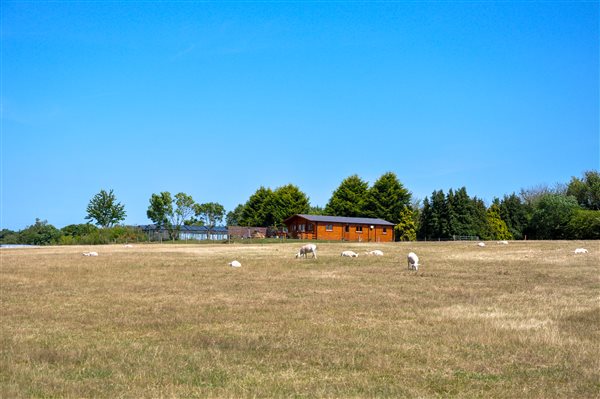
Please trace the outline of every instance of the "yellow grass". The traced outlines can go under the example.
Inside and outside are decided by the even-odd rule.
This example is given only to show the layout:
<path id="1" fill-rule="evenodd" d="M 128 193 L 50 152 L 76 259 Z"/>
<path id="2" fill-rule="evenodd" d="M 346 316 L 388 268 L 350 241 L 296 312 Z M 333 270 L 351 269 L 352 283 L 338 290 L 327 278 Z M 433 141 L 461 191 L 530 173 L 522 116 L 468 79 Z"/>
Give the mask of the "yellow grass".
<path id="1" fill-rule="evenodd" d="M 170 397 L 410 397 L 585 398 L 600 397 L 600 247 L 598 242 L 512 242 L 506 246 L 491 242 L 483 249 L 471 242 L 366 244 L 319 243 L 318 260 L 293 258 L 300 242 L 281 244 L 164 245 L 53 247 L 1 250 L 1 397 L 103 397 L 107 398 Z M 418 253 L 422 264 L 418 273 L 407 270 L 405 256 L 411 251 Z M 360 258 L 341 258 L 340 251 L 348 249 L 360 253 Z M 385 257 L 365 257 L 365 250 L 383 249 Z M 590 254 L 573 255 L 576 247 L 588 247 Z M 235 258 L 243 264 L 239 270 L 226 265 Z M 83 251 L 98 251 L 99 257 L 83 257 Z"/>

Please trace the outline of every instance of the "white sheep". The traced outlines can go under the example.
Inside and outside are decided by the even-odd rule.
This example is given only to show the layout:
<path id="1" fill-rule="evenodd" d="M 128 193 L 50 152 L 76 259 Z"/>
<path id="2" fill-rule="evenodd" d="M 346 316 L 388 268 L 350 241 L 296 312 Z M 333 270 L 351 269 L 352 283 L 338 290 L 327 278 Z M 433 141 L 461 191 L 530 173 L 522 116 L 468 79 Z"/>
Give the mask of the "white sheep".
<path id="1" fill-rule="evenodd" d="M 365 252 L 366 255 L 371 256 L 382 256 L 385 254 L 380 250 L 371 250 L 373 251 L 369 251 Z"/>
<path id="2" fill-rule="evenodd" d="M 84 256 L 88 256 L 97 257 L 98 255 L 98 253 L 96 252 L 84 252 L 83 254 Z"/>
<path id="3" fill-rule="evenodd" d="M 577 254 L 581 254 L 590 252 L 587 249 L 583 248 L 578 248 L 576 249 L 575 249 L 574 253 Z"/>
<path id="4" fill-rule="evenodd" d="M 230 261 L 229 266 L 239 268 L 237 267 L 241 267 L 241 263 L 239 261 L 235 260 L 231 262 Z"/>
<path id="5" fill-rule="evenodd" d="M 133 245 L 129 244 L 126 244 L 122 247 L 127 248 L 133 248 Z"/>
<path id="6" fill-rule="evenodd" d="M 497 244 L 508 245 L 508 241 L 506 240 L 502 240 L 497 242 L 499 243 Z"/>
<path id="7" fill-rule="evenodd" d="M 343 251 L 341 254 L 342 257 L 358 257 L 358 254 L 352 251 Z"/>
<path id="8" fill-rule="evenodd" d="M 484 247 L 487 245 L 483 242 L 479 242 L 477 245 L 480 247 Z"/>
<path id="9" fill-rule="evenodd" d="M 317 258 L 317 248 L 315 244 L 307 244 L 303 246 L 302 246 L 299 251 L 296 255 L 295 257 L 297 258 L 302 257 L 307 258 L 307 253 L 311 253 L 313 254 L 313 258 Z"/>
<path id="10" fill-rule="evenodd" d="M 410 252 L 407 256 L 408 269 L 410 270 L 411 269 L 417 271 L 418 271 L 419 265 L 419 259 L 417 255 L 413 252 Z"/>

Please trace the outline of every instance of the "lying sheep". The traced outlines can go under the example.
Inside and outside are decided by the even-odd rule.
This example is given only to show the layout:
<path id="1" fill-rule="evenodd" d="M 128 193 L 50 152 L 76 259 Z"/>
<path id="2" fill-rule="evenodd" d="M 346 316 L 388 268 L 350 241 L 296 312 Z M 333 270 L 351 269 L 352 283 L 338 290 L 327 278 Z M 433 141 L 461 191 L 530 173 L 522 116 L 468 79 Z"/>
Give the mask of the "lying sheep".
<path id="1" fill-rule="evenodd" d="M 408 269 L 418 271 L 419 265 L 419 259 L 417 255 L 413 252 L 410 252 L 407 256 Z"/>
<path id="2" fill-rule="evenodd" d="M 296 255 L 295 257 L 297 258 L 302 257 L 307 258 L 307 253 L 311 253 L 313 254 L 313 258 L 317 258 L 317 248 L 315 244 L 307 244 L 303 246 L 302 246 L 299 251 Z"/>
<path id="3" fill-rule="evenodd" d="M 578 248 L 576 249 L 575 249 L 574 253 L 577 254 L 581 254 L 590 252 L 587 249 L 583 248 Z"/>
<path id="4" fill-rule="evenodd" d="M 499 243 L 497 244 L 508 245 L 508 241 L 506 240 L 502 240 L 497 242 Z"/>
<path id="5" fill-rule="evenodd" d="M 241 267 L 241 263 L 239 261 L 235 260 L 231 262 L 230 261 L 229 266 L 234 267 Z"/>
<path id="6" fill-rule="evenodd" d="M 487 245 L 483 242 L 479 242 L 477 245 L 480 247 L 484 247 Z"/>
<path id="7" fill-rule="evenodd" d="M 86 256 L 90 256 L 97 257 L 98 255 L 98 253 L 96 252 L 84 252 L 83 255 Z"/>
<path id="8" fill-rule="evenodd" d="M 380 250 L 371 250 L 373 251 L 369 251 L 365 252 L 366 255 L 371 256 L 382 256 L 385 254 Z"/>
<path id="9" fill-rule="evenodd" d="M 358 257 L 358 254 L 352 251 L 343 251 L 341 254 L 342 257 Z"/>

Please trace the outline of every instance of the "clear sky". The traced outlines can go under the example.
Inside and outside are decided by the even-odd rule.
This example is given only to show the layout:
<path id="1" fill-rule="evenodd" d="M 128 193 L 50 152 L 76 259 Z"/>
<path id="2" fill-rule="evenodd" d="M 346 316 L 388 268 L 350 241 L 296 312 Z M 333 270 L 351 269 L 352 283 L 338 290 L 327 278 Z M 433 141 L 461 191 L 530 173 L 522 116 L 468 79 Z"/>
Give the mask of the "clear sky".
<path id="1" fill-rule="evenodd" d="M 292 182 L 308 195 L 312 205 L 324 206 L 343 179 L 355 173 L 371 184 L 385 172 L 394 171 L 405 187 L 421 200 L 434 190 L 466 187 L 469 194 L 487 200 L 541 184 L 565 183 L 587 170 L 599 168 L 599 1 L 226 1 L 1 1 L 1 227 L 18 230 L 41 218 L 58 227 L 84 222 L 88 201 L 102 189 L 112 189 L 127 211 L 126 224 L 149 224 L 146 213 L 151 194 L 163 191 L 190 193 L 197 202 L 219 202 L 229 211 L 249 198 L 260 186 L 275 188 Z"/>

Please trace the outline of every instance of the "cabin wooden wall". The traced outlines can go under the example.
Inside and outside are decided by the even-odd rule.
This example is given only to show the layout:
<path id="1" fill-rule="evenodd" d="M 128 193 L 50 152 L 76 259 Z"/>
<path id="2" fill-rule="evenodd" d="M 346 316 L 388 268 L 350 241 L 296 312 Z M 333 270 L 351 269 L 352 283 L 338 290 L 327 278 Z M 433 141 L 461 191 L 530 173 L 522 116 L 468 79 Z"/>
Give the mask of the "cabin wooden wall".
<path id="1" fill-rule="evenodd" d="M 300 217 L 295 217 L 289 221 L 287 225 L 290 238 L 310 239 L 329 240 L 334 241 L 339 240 L 367 242 L 389 242 L 393 241 L 393 226 L 382 226 L 378 225 L 371 229 L 369 225 L 358 225 L 362 227 L 362 233 L 357 231 L 357 225 L 355 224 L 350 224 L 347 232 L 346 229 L 346 224 L 336 223 L 316 222 L 312 222 Z M 294 230 L 293 226 L 305 224 L 305 231 Z M 314 225 L 312 231 L 308 228 L 309 223 Z M 330 230 L 326 229 L 329 224 L 332 228 Z"/>

